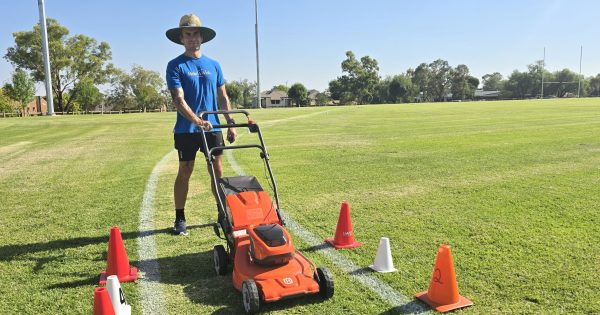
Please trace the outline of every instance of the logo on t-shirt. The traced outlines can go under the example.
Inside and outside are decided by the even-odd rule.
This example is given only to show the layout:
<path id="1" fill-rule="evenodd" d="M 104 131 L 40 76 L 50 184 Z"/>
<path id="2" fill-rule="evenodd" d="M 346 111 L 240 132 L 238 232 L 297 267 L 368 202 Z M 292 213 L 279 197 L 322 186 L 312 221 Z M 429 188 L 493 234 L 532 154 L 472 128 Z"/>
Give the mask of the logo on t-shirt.
<path id="1" fill-rule="evenodd" d="M 201 69 L 200 68 L 200 72 L 192 71 L 190 71 L 186 74 L 190 77 L 197 77 L 195 76 L 201 77 L 205 77 L 211 75 L 211 73 L 209 70 Z"/>

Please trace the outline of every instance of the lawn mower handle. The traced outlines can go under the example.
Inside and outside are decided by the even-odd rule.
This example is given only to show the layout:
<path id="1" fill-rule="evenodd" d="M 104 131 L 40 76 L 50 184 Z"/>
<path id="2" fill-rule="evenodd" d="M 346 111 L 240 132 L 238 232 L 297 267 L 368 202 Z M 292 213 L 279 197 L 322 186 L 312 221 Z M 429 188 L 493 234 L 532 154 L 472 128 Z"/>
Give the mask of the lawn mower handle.
<path id="1" fill-rule="evenodd" d="M 256 144 L 228 146 L 219 146 L 209 149 L 205 156 L 206 161 L 209 167 L 212 181 L 215 189 L 218 189 L 218 184 L 214 167 L 214 162 L 213 152 L 219 150 L 227 150 L 251 148 L 258 148 L 261 152 L 261 158 L 263 158 L 271 180 L 276 206 L 276 212 L 281 222 L 285 223 L 279 211 L 280 207 L 276 182 L 270 166 L 268 153 L 258 124 L 254 123 L 249 123 L 237 124 L 225 124 L 213 125 L 213 128 L 236 127 L 247 127 L 251 133 L 256 133 L 260 142 L 260 145 Z M 246 110 L 234 110 L 230 111 L 206 111 L 199 114 L 200 117 L 205 114 L 221 114 L 244 113 L 248 118 L 249 114 Z M 220 193 L 217 193 L 216 198 L 221 211 L 225 212 L 225 205 Z M 206 149 L 208 146 L 207 139 L 205 134 L 210 131 L 202 130 L 201 134 L 203 143 Z M 228 221 L 226 213 L 223 213 L 227 221 Z"/>
<path id="2" fill-rule="evenodd" d="M 246 115 L 247 118 L 250 115 L 248 111 L 244 110 L 239 110 L 239 109 L 237 110 L 228 110 L 210 111 L 206 111 L 200 112 L 198 116 L 200 117 L 204 115 L 205 114 L 229 114 L 242 113 Z"/>

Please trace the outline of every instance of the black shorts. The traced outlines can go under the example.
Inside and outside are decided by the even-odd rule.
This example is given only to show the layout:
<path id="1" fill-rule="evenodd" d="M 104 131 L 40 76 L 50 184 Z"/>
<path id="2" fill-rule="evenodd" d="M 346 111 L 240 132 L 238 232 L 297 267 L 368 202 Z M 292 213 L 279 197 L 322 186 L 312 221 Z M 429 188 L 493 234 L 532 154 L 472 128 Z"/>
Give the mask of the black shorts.
<path id="1" fill-rule="evenodd" d="M 207 152 L 204 147 L 201 134 L 199 133 L 176 133 L 174 136 L 174 146 L 178 151 L 179 161 L 195 161 L 196 153 L 199 149 L 205 156 Z M 223 136 L 221 132 L 209 132 L 205 133 L 207 142 L 209 149 L 219 146 L 224 146 Z M 213 156 L 222 156 L 223 150 L 213 150 Z"/>

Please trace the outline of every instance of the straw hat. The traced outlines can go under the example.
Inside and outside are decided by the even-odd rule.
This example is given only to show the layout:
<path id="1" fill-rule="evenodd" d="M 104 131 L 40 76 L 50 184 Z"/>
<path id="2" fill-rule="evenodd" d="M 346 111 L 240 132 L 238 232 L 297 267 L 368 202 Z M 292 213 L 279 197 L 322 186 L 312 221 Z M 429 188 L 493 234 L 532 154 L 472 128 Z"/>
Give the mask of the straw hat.
<path id="1" fill-rule="evenodd" d="M 211 40 L 216 36 L 216 32 L 210 28 L 201 26 L 201 21 L 196 15 L 192 14 L 188 14 L 181 17 L 179 24 L 179 27 L 170 29 L 166 31 L 167 38 L 173 42 L 178 44 L 183 45 L 180 38 L 182 29 L 187 28 L 199 28 L 204 44 L 205 43 Z"/>

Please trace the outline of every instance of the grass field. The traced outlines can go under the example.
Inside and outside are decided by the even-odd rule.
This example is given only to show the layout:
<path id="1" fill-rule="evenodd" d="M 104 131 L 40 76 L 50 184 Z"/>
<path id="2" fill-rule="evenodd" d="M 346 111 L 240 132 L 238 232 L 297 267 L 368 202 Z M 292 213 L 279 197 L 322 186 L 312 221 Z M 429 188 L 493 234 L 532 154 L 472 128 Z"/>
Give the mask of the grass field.
<path id="1" fill-rule="evenodd" d="M 260 110 L 251 112 L 262 127 L 278 186 L 283 210 L 307 230 L 321 238 L 333 237 L 341 200 L 350 201 L 354 231 L 363 247 L 338 253 L 362 268 L 372 264 L 381 235 L 389 237 L 397 273 L 371 274 L 408 298 L 428 287 L 438 245 L 451 244 L 461 293 L 476 304 L 457 313 L 466 314 L 581 314 L 600 313 L 598 272 L 600 259 L 600 99 L 570 100 L 559 100 L 393 105 Z M 104 271 L 109 227 L 119 225 L 132 265 L 139 265 L 139 215 L 146 184 L 155 165 L 172 150 L 173 113 L 20 118 L 0 119 L 0 314 L 90 314 L 99 271 Z M 160 170 L 154 202 L 154 230 L 164 307 L 172 314 L 236 314 L 242 312 L 241 295 L 233 289 L 230 277 L 217 277 L 212 266 L 212 247 L 221 242 L 211 231 L 216 212 L 202 158 L 198 160 L 196 172 L 192 179 L 186 212 L 191 235 L 177 238 L 167 234 L 173 222 L 172 187 L 177 167 L 176 155 L 172 154 Z M 328 302 L 311 297 L 265 305 L 266 314 L 371 314 L 398 313 L 397 305 L 391 305 L 296 236 L 296 245 L 319 265 L 328 266 L 335 275 L 336 295 Z M 245 172 L 264 182 L 264 169 L 255 151 L 234 152 L 233 157 Z M 141 313 L 143 303 L 137 283 L 124 283 L 123 288 L 135 315 Z M 251 143 L 255 137 L 243 131 L 238 143 Z M 229 168 L 225 175 L 236 174 Z"/>

